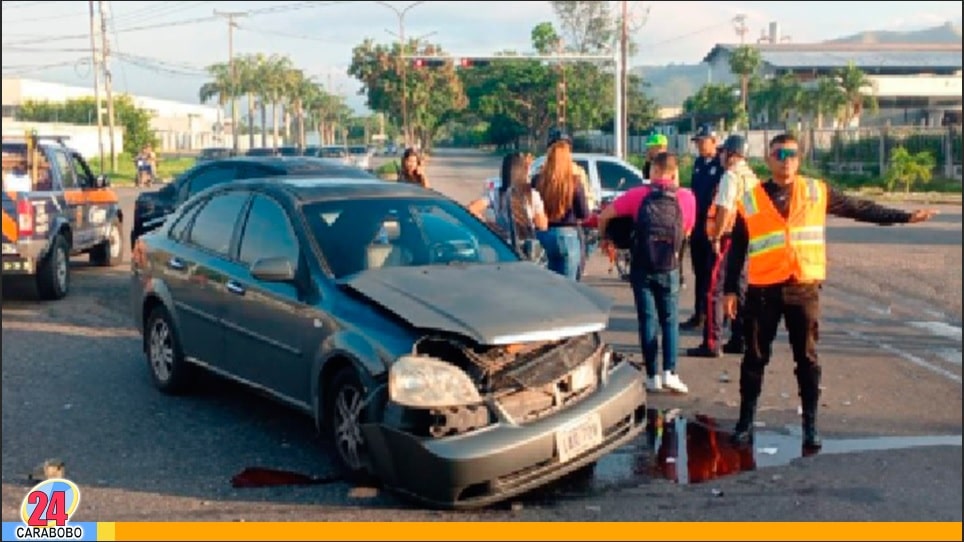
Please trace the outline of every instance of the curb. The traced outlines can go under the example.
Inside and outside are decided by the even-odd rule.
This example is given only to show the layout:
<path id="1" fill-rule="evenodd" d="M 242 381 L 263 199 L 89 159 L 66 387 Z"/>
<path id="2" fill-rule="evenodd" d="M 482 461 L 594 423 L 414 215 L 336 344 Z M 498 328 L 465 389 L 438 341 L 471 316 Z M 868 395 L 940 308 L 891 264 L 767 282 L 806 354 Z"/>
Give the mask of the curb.
<path id="1" fill-rule="evenodd" d="M 847 195 L 878 202 L 899 203 L 931 204 L 938 205 L 962 205 L 962 194 L 958 193 L 870 193 L 853 190 L 845 192 Z"/>

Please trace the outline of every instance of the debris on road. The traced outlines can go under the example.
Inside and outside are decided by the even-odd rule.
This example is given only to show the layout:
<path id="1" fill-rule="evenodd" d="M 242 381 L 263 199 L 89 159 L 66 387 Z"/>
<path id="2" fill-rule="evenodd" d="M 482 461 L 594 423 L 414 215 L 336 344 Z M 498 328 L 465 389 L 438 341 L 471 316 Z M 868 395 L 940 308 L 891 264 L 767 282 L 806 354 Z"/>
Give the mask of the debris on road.
<path id="1" fill-rule="evenodd" d="M 757 449 L 758 452 L 767 455 L 774 455 L 778 452 L 778 448 L 774 447 L 762 447 Z"/>
<path id="2" fill-rule="evenodd" d="M 730 377 L 726 371 L 724 371 L 719 375 L 718 380 L 721 383 L 727 383 L 731 381 Z"/>
<path id="3" fill-rule="evenodd" d="M 369 499 L 377 497 L 378 493 L 378 488 L 374 487 L 357 486 L 350 489 L 348 493 L 348 498 L 357 499 Z"/>
<path id="4" fill-rule="evenodd" d="M 721 497 L 725 494 L 724 493 L 721 489 L 715 488 L 711 489 L 711 494 L 716 497 Z"/>
<path id="5" fill-rule="evenodd" d="M 293 485 L 314 485 L 334 483 L 342 481 L 342 477 L 337 475 L 321 476 L 312 476 L 291 471 L 258 467 L 249 467 L 231 478 L 231 483 L 234 488 L 251 488 Z"/>
<path id="6" fill-rule="evenodd" d="M 34 482 L 39 482 L 50 479 L 57 478 L 65 478 L 65 463 L 59 459 L 48 459 L 43 463 L 36 467 L 28 476 L 28 480 Z"/>

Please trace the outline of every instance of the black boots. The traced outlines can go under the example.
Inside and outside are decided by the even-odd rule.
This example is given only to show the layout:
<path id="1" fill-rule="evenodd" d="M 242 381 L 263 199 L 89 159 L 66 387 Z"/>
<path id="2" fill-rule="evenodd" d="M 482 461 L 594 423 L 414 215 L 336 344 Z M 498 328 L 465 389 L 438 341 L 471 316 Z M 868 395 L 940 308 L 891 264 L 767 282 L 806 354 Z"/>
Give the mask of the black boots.
<path id="1" fill-rule="evenodd" d="M 694 314 L 687 320 L 679 324 L 680 329 L 687 330 L 701 329 L 705 323 L 705 315 Z"/>
<path id="2" fill-rule="evenodd" d="M 822 448 L 822 440 L 817 429 L 817 417 L 820 393 L 820 384 L 822 371 L 820 366 L 811 366 L 807 367 L 799 367 L 795 371 L 798 383 L 802 414 L 803 446 L 804 450 L 815 450 Z"/>
<path id="3" fill-rule="evenodd" d="M 731 438 L 731 443 L 738 447 L 751 445 L 753 441 L 753 423 L 758 399 L 763 385 L 763 371 L 749 369 L 745 361 L 740 368 L 740 416 Z"/>

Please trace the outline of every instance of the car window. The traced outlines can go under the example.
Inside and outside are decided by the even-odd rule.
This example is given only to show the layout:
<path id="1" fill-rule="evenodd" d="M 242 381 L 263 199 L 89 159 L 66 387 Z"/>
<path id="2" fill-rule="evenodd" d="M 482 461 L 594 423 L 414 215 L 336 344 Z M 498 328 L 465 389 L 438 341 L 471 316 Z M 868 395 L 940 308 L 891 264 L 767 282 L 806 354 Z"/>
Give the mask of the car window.
<path id="1" fill-rule="evenodd" d="M 76 178 L 80 185 L 87 185 L 93 181 L 95 176 L 93 174 L 86 163 L 79 154 L 75 153 L 72 156 L 72 163 Z"/>
<path id="2" fill-rule="evenodd" d="M 643 184 L 643 179 L 635 173 L 619 163 L 605 160 L 599 160 L 596 164 L 602 190 L 617 191 L 624 191 Z"/>
<path id="3" fill-rule="evenodd" d="M 187 192 L 185 200 L 204 190 L 213 186 L 235 180 L 237 172 L 233 165 L 223 164 L 218 164 L 204 169 L 188 180 Z"/>
<path id="4" fill-rule="evenodd" d="M 399 198 L 355 198 L 357 199 L 319 202 L 305 206 L 304 210 L 311 233 L 336 279 L 365 270 L 380 267 L 489 263 L 518 261 L 518 257 L 502 239 L 459 204 L 445 199 Z"/>
<path id="5" fill-rule="evenodd" d="M 300 251 L 297 238 L 292 228 L 286 210 L 275 200 L 267 196 L 257 195 L 252 202 L 242 234 L 240 246 L 240 261 L 249 265 L 262 258 L 270 258 L 281 257 L 288 259 L 293 265 L 297 266 L 299 259 Z"/>
<path id="6" fill-rule="evenodd" d="M 171 227 L 168 234 L 170 238 L 178 241 L 182 240 L 187 229 L 191 222 L 192 218 L 196 215 L 198 210 L 203 207 L 203 202 L 199 203 L 196 203 L 189 207 L 176 218 L 176 222 Z"/>
<path id="7" fill-rule="evenodd" d="M 249 196 L 248 192 L 231 192 L 212 197 L 198 213 L 192 224 L 188 238 L 190 243 L 200 248 L 225 256 L 229 254 L 232 239 L 236 223 Z"/>
<path id="8" fill-rule="evenodd" d="M 60 172 L 61 180 L 63 189 L 70 189 L 78 187 L 78 180 L 73 166 L 67 154 L 63 151 L 58 149 L 53 152 L 55 162 L 57 167 Z"/>

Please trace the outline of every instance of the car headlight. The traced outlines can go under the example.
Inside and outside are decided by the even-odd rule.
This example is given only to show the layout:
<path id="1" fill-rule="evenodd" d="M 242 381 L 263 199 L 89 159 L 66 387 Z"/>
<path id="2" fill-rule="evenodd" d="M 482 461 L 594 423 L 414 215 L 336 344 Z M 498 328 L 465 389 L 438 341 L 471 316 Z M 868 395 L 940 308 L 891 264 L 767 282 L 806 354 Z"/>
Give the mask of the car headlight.
<path id="1" fill-rule="evenodd" d="M 439 408 L 481 403 L 482 399 L 475 385 L 466 373 L 454 365 L 434 358 L 423 356 L 402 356 L 390 368 L 388 383 L 389 397 L 394 402 L 408 407 L 419 408 Z"/>

